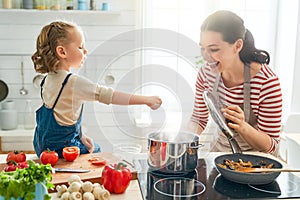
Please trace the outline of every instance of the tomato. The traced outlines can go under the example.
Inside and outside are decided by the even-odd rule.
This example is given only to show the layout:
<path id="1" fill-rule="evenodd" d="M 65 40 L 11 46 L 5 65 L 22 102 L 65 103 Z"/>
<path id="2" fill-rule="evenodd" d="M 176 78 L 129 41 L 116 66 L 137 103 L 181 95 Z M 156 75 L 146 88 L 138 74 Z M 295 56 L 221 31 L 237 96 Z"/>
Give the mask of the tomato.
<path id="1" fill-rule="evenodd" d="M 131 172 L 129 168 L 126 168 L 126 165 L 123 163 L 119 163 L 117 164 L 113 164 L 105 165 L 105 166 L 102 172 L 103 184 L 104 188 L 108 190 L 109 192 L 118 194 L 121 193 L 125 192 L 127 188 L 128 187 L 132 176 Z"/>
<path id="2" fill-rule="evenodd" d="M 90 162 L 92 163 L 90 164 L 97 165 L 106 165 L 106 161 L 104 160 L 95 160 Z"/>
<path id="3" fill-rule="evenodd" d="M 18 168 L 21 169 L 28 168 L 29 166 L 28 162 L 24 161 L 26 162 L 20 162 L 18 163 L 12 160 L 11 159 L 8 163 L 7 161 L 7 165 L 4 169 L 5 172 L 14 171 Z"/>
<path id="4" fill-rule="evenodd" d="M 106 160 L 103 159 L 103 158 L 96 156 L 94 156 L 88 159 L 88 161 L 92 163 L 90 164 L 97 165 L 101 165 L 99 166 L 103 165 L 106 165 Z"/>
<path id="5" fill-rule="evenodd" d="M 45 150 L 41 153 L 40 158 L 40 159 L 43 165 L 44 164 L 48 164 L 48 163 L 52 165 L 50 166 L 54 166 L 57 162 L 59 158 L 58 153 L 54 151 L 51 151 L 50 149 L 46 149 L 48 150 Z"/>
<path id="6" fill-rule="evenodd" d="M 18 163 L 19 162 L 25 162 L 26 160 L 26 154 L 24 152 L 20 151 L 21 152 L 17 151 L 11 151 L 13 152 L 9 152 L 6 159 L 6 162 L 10 162 L 8 161 L 12 160 Z"/>
<path id="7" fill-rule="evenodd" d="M 66 160 L 71 162 L 75 160 L 79 157 L 80 153 L 80 151 L 79 147 L 75 146 L 71 146 L 73 147 L 65 147 L 63 150 L 63 156 Z"/>

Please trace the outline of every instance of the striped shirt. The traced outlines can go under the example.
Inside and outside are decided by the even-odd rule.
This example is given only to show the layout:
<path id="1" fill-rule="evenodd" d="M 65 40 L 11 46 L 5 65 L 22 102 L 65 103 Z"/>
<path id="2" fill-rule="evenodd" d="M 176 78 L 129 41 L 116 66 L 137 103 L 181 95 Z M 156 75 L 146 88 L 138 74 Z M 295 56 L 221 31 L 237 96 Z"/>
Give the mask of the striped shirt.
<path id="1" fill-rule="evenodd" d="M 272 138 L 272 145 L 268 152 L 270 153 L 274 152 L 279 142 L 281 127 L 282 103 L 282 94 L 279 80 L 275 73 L 266 65 L 262 65 L 260 71 L 250 80 L 251 90 L 250 105 L 257 119 L 257 126 L 258 130 L 267 134 Z M 196 123 L 204 129 L 208 121 L 209 112 L 205 104 L 202 94 L 205 89 L 211 92 L 216 81 L 216 74 L 207 66 L 203 66 L 199 70 L 196 82 L 196 88 L 194 108 L 191 120 Z M 242 105 L 244 101 L 243 84 L 229 88 L 224 85 L 221 78 L 217 90 L 220 100 L 224 106 L 233 105 Z"/>

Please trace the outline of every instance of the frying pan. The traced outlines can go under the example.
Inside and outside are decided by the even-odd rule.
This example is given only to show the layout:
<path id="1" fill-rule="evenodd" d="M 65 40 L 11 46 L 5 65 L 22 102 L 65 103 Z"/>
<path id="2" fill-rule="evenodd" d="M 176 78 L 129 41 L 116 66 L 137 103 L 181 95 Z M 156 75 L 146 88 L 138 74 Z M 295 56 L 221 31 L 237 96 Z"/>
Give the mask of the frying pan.
<path id="1" fill-rule="evenodd" d="M 9 90 L 7 85 L 4 81 L 0 80 L 0 102 L 6 98 L 8 94 L 8 92 Z"/>
<path id="2" fill-rule="evenodd" d="M 281 163 L 273 159 L 266 157 L 256 155 L 244 154 L 234 153 L 236 154 L 227 154 L 219 156 L 215 158 L 214 163 L 217 169 L 221 175 L 225 178 L 229 180 L 237 183 L 244 184 L 261 185 L 268 184 L 272 182 L 279 176 L 281 172 L 277 172 L 257 173 L 249 173 L 239 172 L 229 169 L 225 169 L 217 165 L 220 164 L 224 164 L 224 160 L 228 159 L 237 162 L 241 159 L 246 162 L 249 161 L 254 165 L 257 166 L 267 165 L 270 164 L 274 164 L 273 168 L 282 168 L 283 166 Z"/>

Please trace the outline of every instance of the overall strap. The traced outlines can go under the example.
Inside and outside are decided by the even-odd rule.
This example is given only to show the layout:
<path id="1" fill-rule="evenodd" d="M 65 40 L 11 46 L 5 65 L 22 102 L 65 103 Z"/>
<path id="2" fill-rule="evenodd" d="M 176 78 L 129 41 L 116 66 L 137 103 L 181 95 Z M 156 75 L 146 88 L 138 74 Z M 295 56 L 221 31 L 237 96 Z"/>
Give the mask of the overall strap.
<path id="1" fill-rule="evenodd" d="M 40 89 L 41 87 L 40 92 L 40 94 L 43 101 L 43 99 L 42 92 L 44 83 L 47 76 L 47 74 L 42 80 L 40 84 Z"/>
<path id="2" fill-rule="evenodd" d="M 243 108 L 245 116 L 245 121 L 248 122 L 249 122 L 250 116 L 250 109 L 251 111 L 250 104 L 251 91 L 250 78 L 251 80 L 250 73 L 250 67 L 249 65 L 245 65 L 244 68 L 244 82 L 243 86 L 244 90 L 244 99 Z"/>
<path id="3" fill-rule="evenodd" d="M 70 72 L 66 77 L 63 83 L 62 82 L 62 86 L 56 99 L 53 105 L 52 109 L 54 109 L 62 92 L 64 87 L 67 82 L 69 78 L 72 74 Z"/>
<path id="4" fill-rule="evenodd" d="M 222 104 L 220 100 L 219 95 L 217 90 L 218 90 L 219 83 L 221 78 L 221 74 L 219 72 L 216 77 L 212 92 L 212 94 L 215 98 L 217 102 L 218 105 L 214 105 L 219 107 L 216 108 L 220 109 L 222 108 Z"/>

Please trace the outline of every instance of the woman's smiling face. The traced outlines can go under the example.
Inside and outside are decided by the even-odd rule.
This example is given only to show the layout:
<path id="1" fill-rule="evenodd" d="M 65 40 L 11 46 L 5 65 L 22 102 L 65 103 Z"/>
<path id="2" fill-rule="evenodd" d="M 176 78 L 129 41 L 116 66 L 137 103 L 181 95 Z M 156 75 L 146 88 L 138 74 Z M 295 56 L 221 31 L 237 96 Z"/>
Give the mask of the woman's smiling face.
<path id="1" fill-rule="evenodd" d="M 210 31 L 202 31 L 200 37 L 200 41 L 201 53 L 204 59 L 207 63 L 212 69 L 213 70 L 217 70 L 221 73 L 225 68 L 226 70 L 226 66 L 231 64 L 234 60 L 235 56 L 239 56 L 238 51 L 237 52 L 235 47 L 236 43 L 232 44 L 229 43 L 224 41 L 222 36 L 221 33 Z"/>

